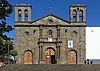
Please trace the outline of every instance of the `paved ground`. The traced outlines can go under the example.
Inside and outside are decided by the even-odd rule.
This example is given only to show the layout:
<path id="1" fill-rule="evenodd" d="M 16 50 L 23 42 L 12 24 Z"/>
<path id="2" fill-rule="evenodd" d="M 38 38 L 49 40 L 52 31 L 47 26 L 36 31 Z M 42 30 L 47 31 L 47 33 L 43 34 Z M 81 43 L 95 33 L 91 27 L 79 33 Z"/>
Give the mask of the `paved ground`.
<path id="1" fill-rule="evenodd" d="M 0 67 L 0 71 L 100 71 L 100 65 L 93 64 L 93 65 L 84 64 L 70 65 L 65 64 L 57 65 L 46 65 L 40 64 L 26 65 L 18 65 L 14 64 L 12 65 L 7 65 L 1 68 Z"/>

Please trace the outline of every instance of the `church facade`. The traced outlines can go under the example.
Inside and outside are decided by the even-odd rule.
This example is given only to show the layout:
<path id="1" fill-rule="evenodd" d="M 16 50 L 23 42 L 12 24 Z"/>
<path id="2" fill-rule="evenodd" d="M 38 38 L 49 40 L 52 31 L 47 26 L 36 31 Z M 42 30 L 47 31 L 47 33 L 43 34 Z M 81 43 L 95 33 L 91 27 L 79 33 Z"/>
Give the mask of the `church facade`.
<path id="1" fill-rule="evenodd" d="M 15 25 L 16 35 L 15 33 L 16 40 L 15 44 L 18 55 L 16 56 L 17 64 L 84 64 L 84 62 L 86 58 L 86 6 L 84 5 L 76 4 L 72 5 L 69 7 L 70 13 L 70 21 L 65 20 L 59 17 L 52 14 L 45 16 L 34 21 L 31 20 L 31 14 L 32 6 L 28 4 L 17 4 L 15 7 Z"/>

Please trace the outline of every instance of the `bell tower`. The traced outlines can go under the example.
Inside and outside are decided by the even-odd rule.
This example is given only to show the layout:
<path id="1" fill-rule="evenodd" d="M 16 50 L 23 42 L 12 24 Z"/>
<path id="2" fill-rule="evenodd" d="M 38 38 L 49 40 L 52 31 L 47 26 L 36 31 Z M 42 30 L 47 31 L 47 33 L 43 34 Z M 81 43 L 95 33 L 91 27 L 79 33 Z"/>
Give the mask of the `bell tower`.
<path id="1" fill-rule="evenodd" d="M 79 23 L 83 22 L 86 22 L 86 6 L 85 5 L 77 4 L 73 4 L 75 5 L 71 5 L 70 8 L 70 22 L 81 22 Z"/>
<path id="2" fill-rule="evenodd" d="M 24 22 L 29 21 L 31 21 L 31 10 L 32 6 L 29 4 L 16 4 L 15 9 L 15 21 L 19 22 L 17 21 L 21 22 L 19 21 L 26 21 Z"/>

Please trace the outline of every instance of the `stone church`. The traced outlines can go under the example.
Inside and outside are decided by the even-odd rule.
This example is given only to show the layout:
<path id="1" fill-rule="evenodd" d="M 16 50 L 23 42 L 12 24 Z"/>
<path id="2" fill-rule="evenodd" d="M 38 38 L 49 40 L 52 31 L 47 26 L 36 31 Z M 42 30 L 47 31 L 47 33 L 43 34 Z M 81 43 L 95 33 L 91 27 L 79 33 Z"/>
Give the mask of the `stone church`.
<path id="1" fill-rule="evenodd" d="M 16 64 L 84 64 L 84 62 L 86 58 L 86 6 L 84 5 L 78 4 L 74 4 L 69 7 L 70 13 L 69 21 L 63 19 L 59 17 L 54 15 L 51 12 L 50 14 L 33 21 L 31 19 L 32 14 L 31 9 L 32 11 L 32 6 L 28 4 L 16 4 L 15 7 L 15 29 L 16 35 L 15 33 L 16 40 L 15 45 L 16 49 L 18 52 L 18 54 L 15 59 L 17 60 Z"/>

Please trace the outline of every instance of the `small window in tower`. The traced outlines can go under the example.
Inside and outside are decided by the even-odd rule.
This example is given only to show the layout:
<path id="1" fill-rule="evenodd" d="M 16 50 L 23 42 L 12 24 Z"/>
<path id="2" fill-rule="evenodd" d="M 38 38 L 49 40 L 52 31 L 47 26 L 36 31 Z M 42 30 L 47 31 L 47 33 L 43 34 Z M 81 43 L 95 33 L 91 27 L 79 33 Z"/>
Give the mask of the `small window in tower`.
<path id="1" fill-rule="evenodd" d="M 24 13 L 25 17 L 25 21 L 28 21 L 28 10 L 26 8 L 24 11 L 25 15 Z"/>
<path id="2" fill-rule="evenodd" d="M 76 22 L 77 12 L 76 10 L 73 10 L 73 22 Z"/>
<path id="3" fill-rule="evenodd" d="M 52 36 L 52 30 L 49 30 L 48 32 L 50 39 Z"/>
<path id="4" fill-rule="evenodd" d="M 28 17 L 28 10 L 26 8 L 24 12 L 25 12 L 25 17 Z"/>
<path id="5" fill-rule="evenodd" d="M 18 11 L 18 16 L 21 17 L 22 12 L 20 8 Z"/>
<path id="6" fill-rule="evenodd" d="M 20 8 L 18 11 L 18 21 L 21 21 L 22 19 L 22 12 Z"/>
<path id="7" fill-rule="evenodd" d="M 79 18 L 80 22 L 83 22 L 83 11 L 81 9 L 79 13 Z"/>

